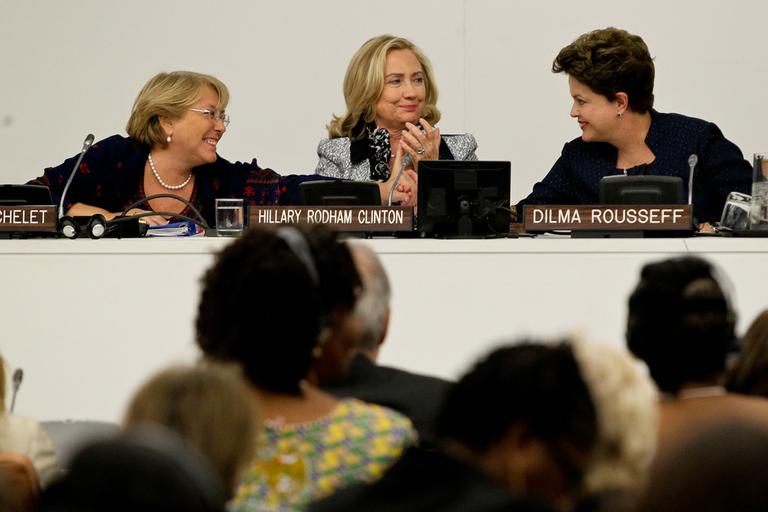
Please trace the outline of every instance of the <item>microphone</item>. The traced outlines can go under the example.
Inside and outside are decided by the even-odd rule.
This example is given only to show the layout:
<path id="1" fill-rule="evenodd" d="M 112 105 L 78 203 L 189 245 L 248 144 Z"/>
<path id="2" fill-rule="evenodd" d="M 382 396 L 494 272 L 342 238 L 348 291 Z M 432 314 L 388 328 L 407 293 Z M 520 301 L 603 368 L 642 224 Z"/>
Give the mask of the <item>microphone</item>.
<path id="1" fill-rule="evenodd" d="M 388 192 L 387 206 L 392 206 L 392 199 L 394 191 L 406 167 L 410 162 L 411 157 L 410 154 L 406 154 L 403 158 L 403 162 L 395 179 L 390 188 Z"/>
<path id="2" fill-rule="evenodd" d="M 12 399 L 10 409 L 11 414 L 14 409 L 15 405 L 16 397 L 18 391 L 23 380 L 23 371 L 21 368 L 17 368 L 14 372 L 12 378 Z"/>
<path id="3" fill-rule="evenodd" d="M 66 195 L 85 155 L 92 145 L 95 138 L 93 134 L 88 134 L 84 140 L 80 154 L 72 170 L 62 191 L 58 211 L 58 218 L 59 230 L 64 237 L 72 239 L 75 238 L 83 231 L 87 231 L 91 238 L 100 238 L 106 233 L 106 221 L 102 215 L 95 215 L 88 217 L 75 218 L 64 215 L 64 205 Z"/>
<path id="4" fill-rule="evenodd" d="M 95 138 L 93 134 L 88 134 L 85 139 L 79 156 L 67 181 L 62 192 L 59 207 L 58 219 L 60 220 L 64 215 L 64 202 L 66 194 L 81 163 L 85 155 L 92 145 Z"/>
<path id="5" fill-rule="evenodd" d="M 692 206 L 692 199 L 694 171 L 695 167 L 698 162 L 698 157 L 696 154 L 692 154 L 688 157 L 689 175 L 689 181 L 688 186 L 689 184 L 688 197 L 688 204 Z"/>

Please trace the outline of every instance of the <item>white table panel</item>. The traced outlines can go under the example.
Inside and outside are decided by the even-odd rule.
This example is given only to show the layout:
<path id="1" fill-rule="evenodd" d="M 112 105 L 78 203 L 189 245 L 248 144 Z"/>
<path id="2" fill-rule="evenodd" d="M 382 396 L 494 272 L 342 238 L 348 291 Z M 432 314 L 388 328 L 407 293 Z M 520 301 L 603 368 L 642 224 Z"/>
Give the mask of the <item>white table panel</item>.
<path id="1" fill-rule="evenodd" d="M 695 254 L 713 259 L 725 272 L 733 288 L 742 328 L 764 307 L 768 240 L 752 239 L 619 239 L 575 240 L 553 237 L 498 240 L 455 240 L 379 239 L 367 240 L 381 257 L 393 283 L 393 313 L 390 336 L 382 352 L 382 362 L 445 377 L 457 377 L 476 356 L 499 342 L 525 336 L 556 336 L 575 331 L 596 342 L 622 346 L 628 296 L 644 263 L 675 255 Z M 75 240 L 0 240 L 0 277 L 4 287 L 0 303 L 0 349 L 12 365 L 25 368 L 25 380 L 17 400 L 17 412 L 43 419 L 79 418 L 118 421 L 130 395 L 147 376 L 167 364 L 197 358 L 193 329 L 200 277 L 226 239 L 200 238 L 193 239 Z"/>

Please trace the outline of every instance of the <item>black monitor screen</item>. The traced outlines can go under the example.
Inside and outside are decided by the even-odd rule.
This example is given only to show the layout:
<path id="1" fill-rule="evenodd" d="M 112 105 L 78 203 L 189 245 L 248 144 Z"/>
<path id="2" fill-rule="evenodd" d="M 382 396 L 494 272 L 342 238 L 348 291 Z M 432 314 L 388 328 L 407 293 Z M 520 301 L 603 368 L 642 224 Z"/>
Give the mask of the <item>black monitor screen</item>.
<path id="1" fill-rule="evenodd" d="M 381 196 L 378 183 L 371 181 L 332 180 L 334 181 L 316 181 L 304 182 L 299 185 L 299 190 L 302 204 L 310 206 L 372 206 L 381 205 Z"/>
<path id="2" fill-rule="evenodd" d="M 616 175 L 603 177 L 599 184 L 599 204 L 616 204 L 620 205 L 643 204 L 685 204 L 683 189 L 683 183 L 681 177 L 647 175 L 635 176 Z"/>
<path id="3" fill-rule="evenodd" d="M 0 206 L 16 206 L 33 205 L 37 206 L 53 204 L 50 192 L 47 186 L 37 185 L 4 184 L 0 186 Z"/>
<path id="4" fill-rule="evenodd" d="M 420 161 L 418 173 L 418 220 L 419 230 L 427 235 L 461 237 L 505 236 L 509 233 L 510 173 L 510 163 L 499 161 L 439 161 Z"/>

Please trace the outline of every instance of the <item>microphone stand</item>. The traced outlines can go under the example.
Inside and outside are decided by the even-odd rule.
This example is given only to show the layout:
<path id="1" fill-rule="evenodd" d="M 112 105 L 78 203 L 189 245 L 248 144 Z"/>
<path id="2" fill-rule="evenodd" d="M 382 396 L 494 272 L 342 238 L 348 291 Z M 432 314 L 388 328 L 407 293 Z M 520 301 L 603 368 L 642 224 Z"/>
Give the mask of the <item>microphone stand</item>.
<path id="1" fill-rule="evenodd" d="M 405 168 L 410 162 L 410 154 L 406 154 L 403 159 L 403 162 L 395 179 L 390 188 L 388 192 L 387 206 L 392 206 L 392 199 L 394 191 L 398 183 L 401 178 Z"/>
<path id="2" fill-rule="evenodd" d="M 76 174 L 83 159 L 93 143 L 95 138 L 93 134 L 88 134 L 83 143 L 81 152 L 65 185 L 62 191 L 59 206 L 58 219 L 61 220 L 64 215 L 64 205 L 65 197 L 72 182 L 75 174 Z"/>
<path id="3" fill-rule="evenodd" d="M 688 204 L 692 206 L 692 189 L 694 173 L 694 169 L 698 162 L 698 156 L 695 154 L 691 154 L 688 159 L 689 173 L 689 177 Z"/>
<path id="4" fill-rule="evenodd" d="M 16 397 L 23 379 L 23 371 L 21 368 L 17 368 L 13 373 L 12 382 L 12 397 L 9 412 L 13 413 L 15 407 Z"/>

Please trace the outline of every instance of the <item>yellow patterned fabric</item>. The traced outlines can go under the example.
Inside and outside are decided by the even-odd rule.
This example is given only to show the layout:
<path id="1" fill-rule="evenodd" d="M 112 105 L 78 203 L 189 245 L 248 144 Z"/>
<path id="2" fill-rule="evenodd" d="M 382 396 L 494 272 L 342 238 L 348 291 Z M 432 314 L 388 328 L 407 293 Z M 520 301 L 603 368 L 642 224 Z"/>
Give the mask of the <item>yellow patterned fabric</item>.
<path id="1" fill-rule="evenodd" d="M 282 425 L 270 423 L 264 427 L 257 450 L 257 456 L 243 475 L 235 498 L 229 509 L 236 512 L 277 511 L 302 511 L 311 502 L 326 496 L 350 484 L 375 480 L 399 457 L 404 449 L 416 441 L 416 434 L 409 419 L 393 410 L 352 399 L 345 399 L 329 414 L 312 422 Z"/>

